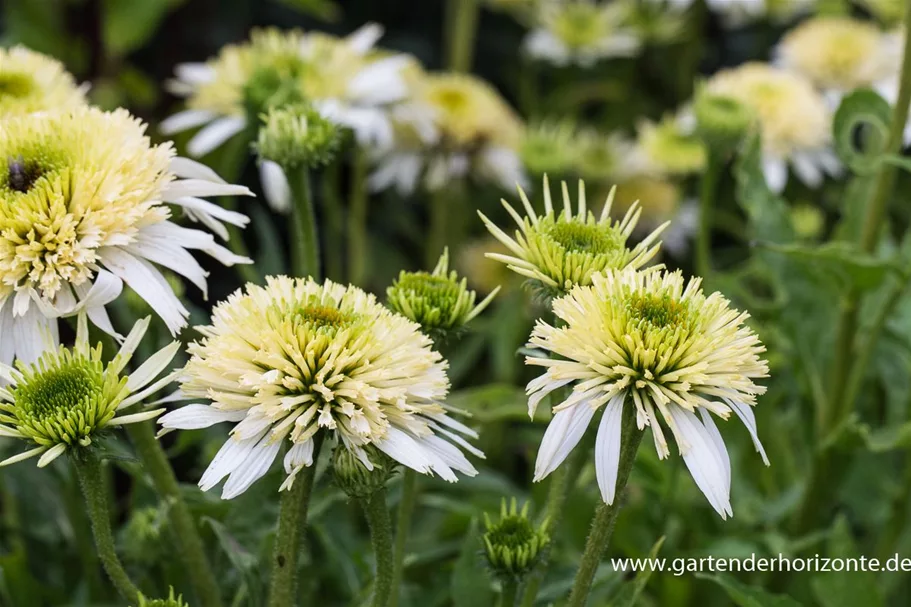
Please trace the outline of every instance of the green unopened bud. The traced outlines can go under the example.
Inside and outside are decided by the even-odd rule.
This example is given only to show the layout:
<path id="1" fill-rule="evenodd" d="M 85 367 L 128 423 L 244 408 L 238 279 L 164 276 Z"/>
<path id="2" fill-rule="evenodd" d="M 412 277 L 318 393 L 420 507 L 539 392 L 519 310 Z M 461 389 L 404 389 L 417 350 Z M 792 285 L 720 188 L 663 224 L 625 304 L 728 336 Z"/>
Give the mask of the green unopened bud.
<path id="1" fill-rule="evenodd" d="M 135 510 L 127 524 L 120 533 L 120 544 L 125 560 L 140 564 L 152 564 L 158 561 L 163 554 L 166 542 L 163 537 L 166 520 L 161 510 L 155 507 L 148 507 Z"/>
<path id="2" fill-rule="evenodd" d="M 139 604 L 135 607 L 189 607 L 187 603 L 182 600 L 182 595 L 175 595 L 173 588 L 170 588 L 169 596 L 167 598 L 155 599 L 148 599 L 142 595 L 139 596 Z"/>
<path id="3" fill-rule="evenodd" d="M 333 473 L 336 484 L 351 498 L 363 498 L 368 497 L 384 486 L 394 473 L 396 468 L 396 462 L 381 452 L 370 446 L 363 449 L 369 461 L 365 462 L 343 445 L 338 445 L 333 452 Z"/>
<path id="4" fill-rule="evenodd" d="M 807 240 L 817 240 L 822 234 L 825 224 L 825 218 L 823 213 L 819 208 L 805 204 L 796 206 L 791 211 L 791 220 L 796 234 L 800 239 Z"/>
<path id="5" fill-rule="evenodd" d="M 550 543 L 550 538 L 546 531 L 548 521 L 544 521 L 537 529 L 528 518 L 528 502 L 518 511 L 516 499 L 512 498 L 508 507 L 506 500 L 502 500 L 499 520 L 495 524 L 485 512 L 486 531 L 483 536 L 485 556 L 492 571 L 501 578 L 511 578 L 519 580 L 532 571 L 545 548 Z"/>
<path id="6" fill-rule="evenodd" d="M 696 97 L 693 108 L 697 129 L 702 138 L 713 148 L 730 149 L 738 143 L 750 127 L 754 120 L 753 112 L 746 106 L 732 97 L 701 91 Z"/>
<path id="7" fill-rule="evenodd" d="M 421 325 L 423 331 L 436 341 L 446 340 L 455 334 L 487 307 L 500 288 L 495 288 L 482 302 L 476 305 L 476 293 L 468 288 L 466 278 L 460 279 L 456 271 L 449 271 L 449 252 L 446 248 L 433 272 L 400 272 L 399 276 L 387 290 L 388 306 L 394 311 L 403 315 Z"/>
<path id="8" fill-rule="evenodd" d="M 645 121 L 639 127 L 639 144 L 650 168 L 657 169 L 660 174 L 681 175 L 695 173 L 703 170 L 707 163 L 707 153 L 704 142 L 698 137 L 683 130 L 675 117 L 668 117 L 656 124 Z"/>
<path id="9" fill-rule="evenodd" d="M 303 166 L 313 168 L 330 163 L 335 157 L 341 145 L 342 131 L 339 126 L 322 116 L 313 108 L 305 104 L 294 104 L 286 107 L 269 109 L 262 117 L 263 123 L 259 131 L 255 148 L 260 157 L 277 163 L 287 170 Z"/>
<path id="10" fill-rule="evenodd" d="M 246 83 L 243 90 L 243 102 L 251 124 L 255 122 L 257 117 L 274 107 L 282 107 L 292 104 L 301 103 L 305 101 L 301 90 L 299 74 L 303 68 L 294 61 L 285 65 L 279 65 L 261 68 L 254 71 Z"/>
<path id="11" fill-rule="evenodd" d="M 577 142 L 575 125 L 568 121 L 560 122 L 543 122 L 527 127 L 520 148 L 520 156 L 523 163 L 528 170 L 536 175 L 553 174 L 560 176 L 565 176 L 573 169 L 577 154 L 576 150 Z"/>

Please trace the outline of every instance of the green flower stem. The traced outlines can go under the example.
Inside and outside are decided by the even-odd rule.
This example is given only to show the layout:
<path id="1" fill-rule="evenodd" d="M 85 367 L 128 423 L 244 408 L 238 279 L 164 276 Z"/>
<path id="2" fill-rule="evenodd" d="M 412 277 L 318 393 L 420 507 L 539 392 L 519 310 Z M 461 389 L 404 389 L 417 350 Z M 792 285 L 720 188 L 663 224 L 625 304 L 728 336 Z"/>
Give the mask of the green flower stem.
<path id="1" fill-rule="evenodd" d="M 724 166 L 723 158 L 716 152 L 710 151 L 708 155 L 708 163 L 701 180 L 700 191 L 699 224 L 696 247 L 696 266 L 697 272 L 704 280 L 708 279 L 712 271 L 711 254 L 711 233 L 713 226 L 713 219 L 716 194 Z"/>
<path id="2" fill-rule="evenodd" d="M 296 604 L 297 568 L 300 547 L 306 523 L 307 514 L 314 481 L 318 458 L 323 439 L 323 433 L 319 432 L 314 438 L 313 464 L 301 471 L 290 489 L 281 494 L 278 524 L 273 549 L 273 566 L 271 578 L 268 607 L 288 607 Z"/>
<path id="3" fill-rule="evenodd" d="M 554 537 L 561 523 L 566 501 L 579 476 L 584 465 L 590 455 L 590 450 L 585 444 L 579 444 L 569 456 L 567 461 L 552 473 L 544 513 L 541 519 L 549 521 L 547 529 L 550 536 Z M 534 573 L 528 577 L 524 591 L 521 606 L 526 607 L 531 607 L 535 604 L 539 590 L 549 563 L 551 546 L 549 544 L 544 550 Z"/>
<path id="4" fill-rule="evenodd" d="M 458 72 L 469 72 L 472 65 L 479 9 L 478 0 L 447 0 L 446 19 L 447 65 L 450 70 Z"/>
<path id="5" fill-rule="evenodd" d="M 322 203 L 320 207 L 325 218 L 324 247 L 325 253 L 325 276 L 339 282 L 344 281 L 344 251 L 341 244 L 345 241 L 344 222 L 340 197 L 341 163 L 336 159 L 328 165 L 324 171 L 321 178 L 322 190 Z"/>
<path id="6" fill-rule="evenodd" d="M 76 549 L 88 587 L 90 597 L 103 597 L 104 582 L 100 574 L 98 558 L 92 535 L 90 522 L 85 507 L 77 474 L 73 463 L 73 473 L 71 477 L 66 479 L 63 494 L 63 505 L 73 532 L 73 539 Z"/>
<path id="7" fill-rule="evenodd" d="M 321 274 L 320 269 L 319 242 L 310 184 L 309 170 L 305 165 L 291 169 L 286 169 L 292 194 L 292 227 L 293 231 L 291 236 L 292 254 L 292 271 L 295 276 L 302 277 L 310 276 L 319 281 Z"/>
<path id="8" fill-rule="evenodd" d="M 247 130 L 239 134 L 224 144 L 215 163 L 215 169 L 221 177 L 229 183 L 237 183 L 240 179 L 249 156 L 249 147 L 251 138 L 255 136 L 255 131 L 251 132 Z M 226 224 L 229 238 L 226 244 L 230 251 L 237 255 L 252 258 L 243 236 L 243 230 L 237 226 Z M 258 284 L 262 282 L 262 277 L 254 264 L 236 264 L 235 267 L 242 281 Z M 228 210 L 239 211 L 236 197 L 228 197 L 221 200 L 222 206 Z"/>
<path id="9" fill-rule="evenodd" d="M 177 545 L 179 557 L 183 562 L 194 590 L 197 604 L 206 607 L 220 607 L 222 602 L 218 585 L 205 552 L 204 544 L 188 507 L 181 493 L 177 479 L 161 445 L 155 436 L 154 426 L 152 422 L 144 422 L 125 426 L 145 470 L 150 476 L 159 495 L 167 505 L 167 511 Z"/>
<path id="10" fill-rule="evenodd" d="M 443 188 L 431 194 L 429 201 L 429 230 L 425 252 L 424 265 L 428 268 L 433 268 L 447 243 L 447 235 L 450 218 L 449 207 L 452 202 Z"/>
<path id="11" fill-rule="evenodd" d="M 398 510 L 395 536 L 392 592 L 389 602 L 389 607 L 397 607 L 400 587 L 403 579 L 406 542 L 418 492 L 418 472 L 406 467 L 403 474 L 402 495 Z"/>
<path id="12" fill-rule="evenodd" d="M 627 402 L 622 415 L 620 458 L 616 487 L 615 503 L 611 506 L 600 501 L 596 509 L 591 528 L 577 573 L 567 607 L 584 607 L 587 601 L 596 571 L 609 544 L 618 513 L 621 507 L 622 492 L 625 488 L 635 461 L 635 456 L 644 433 L 636 427 L 636 408 Z"/>
<path id="13" fill-rule="evenodd" d="M 116 554 L 102 470 L 101 461 L 93 451 L 83 450 L 75 460 L 75 468 L 86 504 L 98 554 L 105 570 L 121 596 L 130 603 L 138 603 L 140 592 L 130 578 Z"/>
<path id="14" fill-rule="evenodd" d="M 392 592 L 393 568 L 393 548 L 390 518 L 386 503 L 386 493 L 385 488 L 381 488 L 370 496 L 360 500 L 369 526 L 376 563 L 376 573 L 374 582 L 373 607 L 387 607 Z"/>
<path id="15" fill-rule="evenodd" d="M 350 200 L 350 205 L 348 213 L 348 281 L 355 285 L 362 286 L 366 274 L 368 251 L 367 218 L 368 198 L 366 186 L 368 167 L 366 153 L 360 148 L 355 146 L 352 159 L 352 176 Z"/>
<path id="16" fill-rule="evenodd" d="M 855 341 L 858 325 L 859 293 L 853 292 L 848 294 L 843 303 L 836 331 L 835 354 L 829 386 L 829 406 L 823 419 L 823 426 L 817 429 L 817 436 L 824 440 L 840 427 L 854 407 L 853 399 L 848 398 L 848 380 L 856 373 L 863 373 L 864 369 L 852 370 L 857 364 Z M 827 450 L 815 458 L 809 481 L 796 521 L 797 532 L 805 532 L 810 530 L 838 485 L 826 471 L 838 469 L 832 460 L 838 456 L 831 450 Z M 895 184 L 895 167 L 887 163 L 880 163 L 871 197 L 867 205 L 859 244 L 862 250 L 869 253 L 874 251 L 885 215 L 889 199 Z M 904 48 L 899 93 L 893 111 L 888 140 L 884 153 L 895 154 L 900 152 L 911 103 L 911 40 L 906 39 Z M 905 12 L 905 28 L 911 28 L 911 10 Z"/>
<path id="17" fill-rule="evenodd" d="M 518 581 L 514 579 L 507 579 L 502 584 L 502 590 L 500 602 L 500 607 L 514 607 L 518 594 Z"/>

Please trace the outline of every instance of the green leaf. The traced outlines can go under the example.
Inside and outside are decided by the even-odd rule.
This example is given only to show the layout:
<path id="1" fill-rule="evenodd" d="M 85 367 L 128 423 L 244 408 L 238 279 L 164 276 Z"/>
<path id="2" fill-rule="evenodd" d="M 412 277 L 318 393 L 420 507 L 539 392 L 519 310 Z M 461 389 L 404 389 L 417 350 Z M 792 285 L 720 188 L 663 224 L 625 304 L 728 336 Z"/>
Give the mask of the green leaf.
<path id="1" fill-rule="evenodd" d="M 336 22 L 341 18 L 342 12 L 339 6 L 331 0 L 275 0 L 278 2 L 299 11 L 300 12 L 323 21 L 332 23 Z"/>
<path id="2" fill-rule="evenodd" d="M 841 287 L 865 290 L 872 289 L 878 286 L 889 273 L 898 270 L 894 262 L 878 258 L 862 251 L 854 244 L 840 241 L 826 243 L 822 245 L 761 243 L 757 246 L 786 255 L 794 260 L 806 264 L 813 272 L 824 272 L 837 279 Z"/>
<path id="3" fill-rule="evenodd" d="M 619 593 L 611 602 L 612 607 L 634 607 L 639 604 L 638 601 L 640 595 L 644 590 L 653 571 L 651 568 L 644 568 L 637 572 L 635 578 L 630 582 L 623 585 Z M 654 545 L 650 551 L 648 557 L 651 560 L 656 558 L 666 538 L 663 535 Z"/>
<path id="4" fill-rule="evenodd" d="M 812 578 L 810 584 L 816 598 L 822 607 L 853 607 L 860 604 L 866 607 L 880 607 L 884 604 L 874 572 L 868 571 L 856 571 L 859 567 L 859 553 L 854 541 L 850 528 L 844 517 L 840 517 L 836 520 L 829 542 L 828 556 L 834 560 L 828 564 L 833 570 L 819 573 Z M 843 564 L 842 571 L 835 571 L 836 563 L 834 559 Z"/>
<path id="5" fill-rule="evenodd" d="M 710 580 L 722 587 L 734 603 L 740 607 L 801 607 L 801 603 L 788 596 L 772 594 L 760 588 L 745 585 L 733 577 L 726 575 L 712 575 L 697 573 L 697 577 Z"/>
<path id="6" fill-rule="evenodd" d="M 880 96 L 870 89 L 861 89 L 852 92 L 843 99 L 833 118 L 833 130 L 836 152 L 852 171 L 860 175 L 869 174 L 877 170 L 889 136 L 889 125 L 891 121 L 891 106 Z M 859 138 L 864 148 L 857 148 Z"/>
<path id="7" fill-rule="evenodd" d="M 456 391 L 450 395 L 447 403 L 453 407 L 467 411 L 472 415 L 474 421 L 481 423 L 486 423 L 507 420 L 528 421 L 527 397 L 523 389 L 512 385 L 504 384 L 490 384 L 482 386 Z M 546 415 L 548 406 L 539 406 L 539 415 Z"/>
<path id="8" fill-rule="evenodd" d="M 106 50 L 114 55 L 123 56 L 141 47 L 149 41 L 168 12 L 180 5 L 185 0 L 106 0 L 104 6 L 104 16 L 103 31 Z"/>
<path id="9" fill-rule="evenodd" d="M 488 576 L 482 565 L 480 552 L 481 544 L 477 519 L 472 519 L 451 578 L 451 586 L 452 598 L 454 607 L 476 607 L 495 604 L 494 595 Z"/>
<path id="10" fill-rule="evenodd" d="M 867 448 L 873 452 L 878 453 L 911 447 L 911 422 L 907 422 L 901 425 L 891 426 L 875 430 L 868 430 L 865 434 L 865 440 Z"/>
<path id="11" fill-rule="evenodd" d="M 201 520 L 211 526 L 218 540 L 220 546 L 231 562 L 234 567 L 242 576 L 246 590 L 249 594 L 249 606 L 256 607 L 260 605 L 259 597 L 264 597 L 264 590 L 258 573 L 259 567 L 259 559 L 253 554 L 244 548 L 232 535 L 226 526 L 214 519 L 206 517 Z M 244 592 L 243 587 L 238 592 Z"/>
<path id="12" fill-rule="evenodd" d="M 747 215 L 750 221 L 752 236 L 761 235 L 764 239 L 776 242 L 788 242 L 794 240 L 794 234 L 787 205 L 783 199 L 772 192 L 767 186 L 762 168 L 761 157 L 761 143 L 758 135 L 753 135 L 744 142 L 734 166 L 734 175 L 736 183 L 736 200 Z"/>

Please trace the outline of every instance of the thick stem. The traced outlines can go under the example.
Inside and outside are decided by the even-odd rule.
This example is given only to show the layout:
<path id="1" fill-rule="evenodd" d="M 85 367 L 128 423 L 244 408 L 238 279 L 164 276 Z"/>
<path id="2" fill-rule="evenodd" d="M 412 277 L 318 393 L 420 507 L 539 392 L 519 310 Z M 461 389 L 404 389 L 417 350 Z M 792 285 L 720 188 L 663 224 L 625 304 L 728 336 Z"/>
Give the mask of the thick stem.
<path id="1" fill-rule="evenodd" d="M 196 602 L 203 607 L 220 607 L 222 603 L 218 585 L 205 552 L 204 544 L 188 507 L 181 493 L 177 479 L 164 451 L 155 436 L 153 424 L 149 422 L 127 425 L 127 431 L 145 470 L 150 476 L 160 497 L 167 505 L 167 511 L 174 533 L 180 558 L 185 566 L 196 596 Z"/>
<path id="2" fill-rule="evenodd" d="M 447 243 L 448 224 L 450 219 L 449 206 L 451 202 L 444 189 L 440 189 L 431 195 L 429 201 L 429 230 L 425 252 L 425 267 L 431 268 L 435 266 Z"/>
<path id="3" fill-rule="evenodd" d="M 385 488 L 381 488 L 368 497 L 360 500 L 370 531 L 372 544 L 376 562 L 376 572 L 374 583 L 373 607 L 387 607 L 392 590 L 393 568 L 393 549 L 390 517 L 386 504 L 386 493 Z"/>
<path id="4" fill-rule="evenodd" d="M 860 294 L 856 291 L 848 294 L 843 304 L 836 331 L 835 353 L 828 393 L 829 403 L 822 428 L 817 428 L 817 436 L 824 439 L 830 436 L 850 414 L 855 402 L 849 398 L 848 381 L 851 376 L 864 372 L 864 368 L 856 368 L 855 345 Z M 880 163 L 871 197 L 867 205 L 859 244 L 862 250 L 869 253 L 874 251 L 895 181 L 895 167 L 887 163 Z M 812 513 L 819 513 L 839 484 L 822 472 L 834 469 L 831 460 L 837 456 L 831 450 L 826 450 L 814 459 L 814 464 L 797 519 L 797 531 L 806 532 L 813 520 Z M 911 103 L 911 39 L 905 38 L 899 93 L 893 111 L 888 140 L 884 153 L 893 154 L 900 152 Z M 911 10 L 905 12 L 905 29 L 911 28 Z"/>
<path id="5" fill-rule="evenodd" d="M 280 500 L 280 509 L 272 559 L 273 564 L 270 587 L 268 607 L 287 607 L 296 604 L 297 566 L 301 542 L 306 524 L 307 512 L 312 491 L 319 452 L 322 444 L 323 435 L 320 431 L 314 438 L 313 464 L 301 471 L 290 489 L 282 493 Z"/>
<path id="6" fill-rule="evenodd" d="M 368 251 L 367 218 L 368 212 L 368 198 L 366 184 L 368 168 L 366 153 L 360 148 L 355 146 L 352 161 L 352 175 L 350 199 L 350 206 L 348 212 L 348 279 L 351 284 L 362 285 L 366 274 Z"/>
<path id="7" fill-rule="evenodd" d="M 322 188 L 321 215 L 325 218 L 323 246 L 325 253 L 324 269 L 326 277 L 339 282 L 344 281 L 344 253 L 343 244 L 345 240 L 344 228 L 345 229 L 340 196 L 341 166 L 340 161 L 333 161 L 323 172 L 321 179 Z"/>
<path id="8" fill-rule="evenodd" d="M 711 233 L 713 226 L 713 214 L 715 206 L 715 196 L 724 165 L 723 159 L 715 152 L 710 152 L 708 156 L 708 164 L 701 180 L 700 191 L 699 224 L 696 247 L 696 272 L 707 281 L 712 271 L 711 256 Z"/>
<path id="9" fill-rule="evenodd" d="M 125 600 L 132 603 L 138 603 L 140 592 L 124 569 L 116 553 L 102 471 L 101 461 L 94 452 L 84 449 L 74 461 L 75 468 L 86 504 L 99 558 L 114 586 Z"/>
<path id="10" fill-rule="evenodd" d="M 514 607 L 518 593 L 518 581 L 514 579 L 508 579 L 502 582 L 502 590 L 500 602 L 500 607 Z"/>
<path id="11" fill-rule="evenodd" d="M 293 232 L 291 236 L 292 254 L 292 269 L 295 276 L 300 277 L 310 276 L 319 281 L 320 272 L 319 243 L 309 177 L 309 170 L 305 165 L 287 171 L 292 194 L 292 208 Z"/>
<path id="12" fill-rule="evenodd" d="M 406 543 L 418 492 L 418 472 L 406 467 L 403 474 L 402 495 L 398 510 L 395 537 L 392 591 L 389 602 L 389 607 L 397 607 L 400 590 L 404 572 L 404 563 Z"/>
<path id="13" fill-rule="evenodd" d="M 586 604 L 596 571 L 609 544 L 618 513 L 621 507 L 622 493 L 628 481 L 643 434 L 636 426 L 636 409 L 628 402 L 623 410 L 620 455 L 616 485 L 615 502 L 612 506 L 599 501 L 593 520 L 592 525 L 575 579 L 567 607 L 582 607 Z"/>
<path id="14" fill-rule="evenodd" d="M 472 65 L 479 9 L 477 0 L 448 0 L 446 16 L 447 65 L 450 70 L 458 72 L 469 72 Z"/>

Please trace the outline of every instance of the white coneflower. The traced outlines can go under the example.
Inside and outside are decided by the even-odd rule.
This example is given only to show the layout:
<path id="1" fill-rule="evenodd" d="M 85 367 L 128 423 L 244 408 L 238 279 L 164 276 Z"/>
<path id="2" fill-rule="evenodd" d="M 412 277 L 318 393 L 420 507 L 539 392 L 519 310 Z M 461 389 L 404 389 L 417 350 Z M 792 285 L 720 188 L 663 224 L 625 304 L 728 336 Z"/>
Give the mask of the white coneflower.
<path id="1" fill-rule="evenodd" d="M 780 192 L 786 186 L 789 164 L 797 175 L 808 187 L 819 187 L 826 174 L 837 176 L 841 171 L 841 166 L 832 149 L 831 112 L 823 96 L 801 75 L 763 63 L 746 63 L 736 68 L 719 71 L 706 82 L 705 89 L 708 93 L 725 96 L 742 104 L 754 114 L 761 135 L 763 150 L 763 168 L 768 185 L 773 191 Z"/>
<path id="2" fill-rule="evenodd" d="M 404 55 L 380 55 L 372 49 L 383 32 L 378 24 L 367 24 L 347 37 L 341 38 L 318 32 L 255 30 L 249 42 L 224 47 L 218 56 L 206 63 L 181 64 L 176 69 L 176 77 L 170 86 L 175 93 L 188 97 L 187 108 L 162 122 L 161 128 L 164 133 L 172 133 L 203 126 L 188 142 L 188 152 L 193 156 L 203 156 L 235 136 L 255 137 L 259 119 L 270 107 L 305 101 L 330 120 L 351 128 L 362 145 L 385 149 L 391 145 L 393 136 L 389 113 L 394 105 L 407 97 L 408 89 L 402 71 L 412 60 Z M 259 165 L 265 191 L 282 191 L 284 175 L 272 161 L 265 161 Z"/>
<path id="3" fill-rule="evenodd" d="M 738 26 L 749 22 L 763 19 L 776 23 L 784 23 L 804 14 L 811 12 L 818 0 L 707 0 L 707 4 L 710 10 L 719 14 L 732 26 Z"/>
<path id="4" fill-rule="evenodd" d="M 628 9 L 620 3 L 600 2 L 596 0 L 546 0 L 539 8 L 538 27 L 530 32 L 524 42 L 525 51 L 534 58 L 545 60 L 559 66 L 576 64 L 587 67 L 602 59 L 635 55 L 641 47 L 641 41 L 635 30 L 628 24 Z"/>
<path id="5" fill-rule="evenodd" d="M 397 461 L 421 473 L 436 474 L 449 481 L 457 480 L 453 470 L 472 476 L 477 472 L 456 445 L 483 457 L 456 432 L 476 438 L 476 433 L 449 417 L 442 402 L 448 391 L 446 365 L 417 324 L 381 306 L 374 297 L 355 287 L 306 279 L 270 276 L 265 287 L 249 285 L 215 307 L 211 326 L 199 327 L 204 339 L 190 346 L 191 359 L 182 378 L 182 391 L 187 397 L 211 400 L 211 405 L 188 405 L 160 418 L 164 430 L 200 428 L 226 421 L 239 422 L 199 482 L 206 491 L 228 476 L 221 496 L 227 500 L 241 493 L 267 472 L 283 445 L 289 446 L 283 462 L 288 475 L 281 488 L 289 488 L 299 470 L 311 465 L 315 434 L 326 431 L 345 448 L 351 450 L 369 470 L 372 466 L 364 447 L 371 445 Z"/>
<path id="6" fill-rule="evenodd" d="M 124 413 L 173 381 L 178 372 L 171 373 L 155 381 L 170 363 L 180 347 L 180 343 L 175 341 L 152 356 L 128 376 L 123 372 L 151 322 L 148 317 L 136 323 L 117 354 L 108 365 L 104 363 L 101 344 L 91 349 L 88 340 L 88 325 L 84 315 L 80 315 L 74 348 L 49 346 L 34 363 L 28 364 L 18 360 L 15 368 L 0 363 L 0 377 L 5 383 L 0 390 L 0 435 L 22 440 L 32 447 L 1 462 L 2 466 L 40 455 L 38 467 L 45 466 L 68 450 L 88 447 L 101 434 L 113 428 L 150 419 L 162 413 L 165 409 Z"/>
<path id="7" fill-rule="evenodd" d="M 9 49 L 0 48 L 0 119 L 50 110 L 65 110 L 85 105 L 85 87 L 77 86 L 74 79 L 59 61 L 21 46 L 16 46 Z"/>
<path id="8" fill-rule="evenodd" d="M 10 363 L 15 355 L 30 363 L 40 354 L 43 331 L 56 336 L 56 318 L 87 310 L 89 319 L 105 332 L 116 335 L 103 306 L 119 296 L 124 281 L 160 315 L 173 334 L 185 326 L 189 314 L 154 263 L 189 279 L 205 292 L 207 274 L 188 252 L 199 249 L 225 264 L 250 263 L 217 244 L 211 234 L 171 223 L 169 203 L 182 207 L 190 218 L 204 223 L 225 238 L 227 234 L 221 221 L 242 226 L 248 218 L 201 199 L 205 196 L 251 194 L 245 187 L 226 184 L 210 169 L 191 160 L 176 157 L 170 144 L 153 146 L 145 134 L 145 125 L 124 110 L 107 113 L 90 107 L 40 116 L 35 114 L 5 121 L 0 132 L 0 362 Z"/>
<path id="9" fill-rule="evenodd" d="M 544 214 L 539 217 L 522 189 L 518 190 L 527 216 L 523 217 L 503 199 L 502 204 L 519 226 L 514 238 L 509 236 L 482 213 L 478 212 L 490 232 L 510 250 L 510 255 L 491 253 L 487 256 L 502 262 L 515 272 L 532 280 L 534 286 L 550 296 L 563 294 L 578 284 L 589 285 L 593 275 L 606 269 L 627 267 L 640 268 L 655 256 L 660 246 L 658 237 L 667 224 L 660 226 L 632 249 L 627 247 L 627 239 L 636 227 L 641 211 L 636 204 L 632 204 L 622 220 L 614 222 L 609 218 L 615 189 L 611 191 L 598 218 L 586 206 L 584 182 L 579 182 L 578 211 L 573 213 L 572 204 L 566 182 L 562 183 L 563 211 L 555 211 L 550 194 L 549 183 L 544 177 Z"/>
<path id="10" fill-rule="evenodd" d="M 836 105 L 844 94 L 857 88 L 874 86 L 882 81 L 896 76 L 900 68 L 901 46 L 895 36 L 888 35 L 871 22 L 845 17 L 827 17 L 818 17 L 805 21 L 787 33 L 776 49 L 777 61 L 782 66 L 801 73 L 826 93 Z"/>
<path id="11" fill-rule="evenodd" d="M 749 315 L 730 308 L 727 300 L 717 292 L 705 297 L 698 277 L 685 284 L 681 273 L 642 272 L 629 269 L 594 275 L 591 287 L 576 287 L 570 294 L 554 302 L 554 312 L 564 325 L 557 328 L 539 320 L 528 345 L 555 355 L 551 358 L 527 357 L 525 363 L 546 368 L 545 373 L 528 384 L 530 416 L 549 393 L 571 384 L 573 392 L 553 409 L 555 413 L 545 433 L 536 461 L 535 480 L 541 480 L 558 467 L 578 443 L 598 409 L 603 409 L 595 446 L 597 481 L 605 504 L 614 502 L 620 448 L 622 407 L 635 406 L 638 429 L 650 427 L 660 459 L 671 453 L 658 417 L 667 425 L 694 480 L 722 518 L 732 514 L 730 503 L 731 474 L 729 456 L 711 414 L 727 420 L 732 410 L 747 427 L 764 461 L 769 464 L 758 437 L 752 406 L 765 389 L 753 381 L 768 375 L 768 366 L 759 356 L 765 350 L 755 333 L 743 324 Z"/>
<path id="12" fill-rule="evenodd" d="M 440 190 L 456 180 L 470 177 L 482 182 L 490 182 L 505 189 L 514 187 L 516 183 L 525 184 L 526 178 L 518 152 L 524 126 L 515 112 L 491 85 L 473 76 L 457 73 L 440 73 L 416 75 L 411 100 L 397 114 L 395 146 L 391 152 L 379 151 L 377 167 L 369 182 L 371 189 L 377 191 L 395 187 L 401 194 L 410 195 L 420 184 L 430 190 Z"/>

